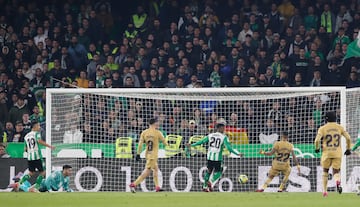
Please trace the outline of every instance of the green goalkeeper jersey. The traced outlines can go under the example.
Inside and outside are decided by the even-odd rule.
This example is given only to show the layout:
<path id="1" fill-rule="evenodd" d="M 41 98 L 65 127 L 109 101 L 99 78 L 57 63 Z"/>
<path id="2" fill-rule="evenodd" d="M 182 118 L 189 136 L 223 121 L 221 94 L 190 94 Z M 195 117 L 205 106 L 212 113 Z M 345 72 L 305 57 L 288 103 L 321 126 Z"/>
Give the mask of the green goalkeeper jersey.
<path id="1" fill-rule="evenodd" d="M 37 160 L 42 159 L 41 151 L 39 146 L 38 141 L 39 139 L 40 141 L 41 137 L 40 133 L 35 131 L 30 131 L 32 132 L 27 133 L 25 137 L 24 138 L 25 143 L 27 152 L 27 159 L 31 161 L 32 160 Z"/>
<path id="2" fill-rule="evenodd" d="M 223 158 L 222 155 L 225 146 L 231 153 L 238 154 L 231 146 L 229 139 L 227 136 L 219 132 L 215 132 L 210 134 L 206 136 L 201 140 L 197 142 L 192 144 L 191 146 L 195 146 L 200 145 L 206 143 L 208 143 L 208 145 L 207 160 L 216 161 L 222 161 Z"/>

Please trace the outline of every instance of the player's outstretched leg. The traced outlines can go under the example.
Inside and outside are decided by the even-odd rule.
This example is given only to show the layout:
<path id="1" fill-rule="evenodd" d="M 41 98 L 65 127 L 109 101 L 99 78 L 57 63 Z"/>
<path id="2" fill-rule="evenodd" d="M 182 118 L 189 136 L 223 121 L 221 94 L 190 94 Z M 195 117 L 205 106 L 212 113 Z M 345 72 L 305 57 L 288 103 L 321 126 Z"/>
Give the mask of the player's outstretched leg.
<path id="1" fill-rule="evenodd" d="M 136 191 L 135 189 L 137 185 L 141 183 L 146 177 L 148 177 L 151 172 L 151 170 L 149 169 L 145 169 L 141 175 L 132 183 L 129 186 L 132 193 L 135 193 Z"/>
<path id="2" fill-rule="evenodd" d="M 213 187 L 218 180 L 219 180 L 222 175 L 222 171 L 218 171 L 214 172 L 214 173 L 210 181 L 209 183 L 208 181 L 208 186 L 210 191 L 213 191 Z"/>
<path id="3" fill-rule="evenodd" d="M 255 192 L 264 192 L 264 191 L 271 182 L 273 178 L 274 177 L 271 177 L 269 176 L 263 185 L 262 188 L 256 190 Z"/>

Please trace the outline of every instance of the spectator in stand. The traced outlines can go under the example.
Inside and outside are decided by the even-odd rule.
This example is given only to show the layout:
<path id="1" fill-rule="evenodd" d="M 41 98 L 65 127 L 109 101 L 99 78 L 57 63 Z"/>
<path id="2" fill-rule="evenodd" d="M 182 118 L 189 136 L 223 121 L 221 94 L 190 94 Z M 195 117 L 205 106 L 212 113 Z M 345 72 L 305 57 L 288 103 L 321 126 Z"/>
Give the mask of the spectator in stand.
<path id="1" fill-rule="evenodd" d="M 83 135 L 82 131 L 78 128 L 76 123 L 72 123 L 70 126 L 69 130 L 66 130 L 63 136 L 63 142 L 64 144 L 73 143 L 82 143 L 83 141 Z"/>
<path id="2" fill-rule="evenodd" d="M 35 74 L 34 78 L 30 81 L 30 85 L 31 89 L 34 89 L 44 87 L 42 88 L 46 87 L 49 87 L 50 82 L 49 81 L 44 75 L 41 69 L 42 68 L 36 68 L 35 70 Z"/>
<path id="3" fill-rule="evenodd" d="M 306 31 L 311 31 L 309 30 L 313 29 L 317 30 L 319 21 L 319 17 L 315 14 L 315 10 L 313 6 L 309 6 L 307 9 L 307 14 L 304 18 L 304 24 Z"/>
<path id="4" fill-rule="evenodd" d="M 0 130 L 4 124 L 5 124 L 9 117 L 9 110 L 7 104 L 8 101 L 6 95 L 6 91 L 4 87 L 0 87 L 0 115 L 1 113 L 0 120 Z M 1 139 L 0 141 L 1 143 Z"/>
<path id="5" fill-rule="evenodd" d="M 327 33 L 331 40 L 332 35 L 335 33 L 336 22 L 336 18 L 333 12 L 332 13 L 332 9 L 336 9 L 334 8 L 330 8 L 330 5 L 327 3 L 325 3 L 323 7 L 323 11 L 320 17 L 320 26 L 324 28 L 326 33 Z"/>
<path id="6" fill-rule="evenodd" d="M 346 84 L 346 87 L 349 88 L 360 87 L 360 81 L 359 81 L 357 72 L 353 71 L 351 72 L 350 73 L 349 78 Z"/>
<path id="7" fill-rule="evenodd" d="M 314 70 L 313 72 L 313 76 L 311 80 L 310 81 L 309 86 L 314 87 L 323 86 L 325 85 L 323 79 L 322 81 L 321 73 L 322 75 L 321 71 L 317 70 Z"/>
<path id="8" fill-rule="evenodd" d="M 231 87 L 240 87 L 245 85 L 241 83 L 241 79 L 239 75 L 233 75 L 232 83 L 228 86 Z"/>
<path id="9" fill-rule="evenodd" d="M 284 127 L 283 131 L 287 131 L 289 133 L 289 137 L 293 138 L 292 139 L 292 143 L 300 143 L 302 142 L 300 134 L 301 130 L 300 124 L 298 119 L 292 114 L 287 114 L 286 117 L 286 122 L 284 123 Z"/>
<path id="10" fill-rule="evenodd" d="M 302 130 L 301 133 L 302 137 L 301 142 L 304 143 L 313 143 L 314 139 L 314 137 L 316 137 L 317 132 L 318 128 L 316 126 L 313 118 L 311 117 L 306 120 L 306 124 L 304 125 Z"/>
<path id="11" fill-rule="evenodd" d="M 341 3 L 340 8 L 338 12 L 336 17 L 336 21 L 335 32 L 338 32 L 339 30 L 342 26 L 343 20 L 345 20 L 349 22 L 352 22 L 353 20 L 353 18 L 349 10 L 348 10 L 346 5 Z"/>
<path id="12" fill-rule="evenodd" d="M 181 77 L 177 77 L 176 80 L 176 88 L 185 88 L 184 81 L 185 80 Z"/>
<path id="13" fill-rule="evenodd" d="M 24 113 L 29 113 L 28 107 L 25 102 L 24 99 L 24 97 L 20 95 L 17 95 L 17 100 L 14 106 L 10 109 L 9 114 L 9 119 L 11 123 L 15 124 L 17 121 L 21 121 Z"/>
<path id="14" fill-rule="evenodd" d="M 250 26 L 248 22 L 246 22 L 243 24 L 243 28 L 239 34 L 237 39 L 241 42 L 239 43 L 244 43 L 245 41 L 246 35 L 250 35 L 251 36 L 253 35 L 253 31 L 250 28 Z"/>
<path id="15" fill-rule="evenodd" d="M 275 100 L 272 104 L 271 110 L 267 113 L 267 118 L 273 120 L 275 125 L 278 127 L 280 127 L 283 120 L 283 112 L 281 108 L 281 103 L 279 101 Z"/>
<path id="16" fill-rule="evenodd" d="M 85 67 L 87 62 L 87 52 L 83 44 L 78 43 L 78 39 L 76 35 L 73 35 L 71 38 L 71 43 L 69 47 L 68 48 L 68 53 L 71 59 L 74 64 L 75 69 L 79 70 Z"/>
<path id="17" fill-rule="evenodd" d="M 261 131 L 258 136 L 259 142 L 262 144 L 272 144 L 277 141 L 278 141 L 279 137 L 279 130 L 278 128 L 272 119 L 267 119 L 265 124 L 262 128 Z"/>
<path id="18" fill-rule="evenodd" d="M 282 69 L 281 63 L 280 60 L 280 54 L 276 53 L 275 53 L 273 57 L 273 61 L 270 66 L 271 70 L 272 68 L 272 73 L 274 76 L 274 78 L 279 78 L 280 76 L 280 72 Z"/>
<path id="19" fill-rule="evenodd" d="M 6 135 L 6 140 L 5 140 L 6 142 L 11 139 L 12 141 L 14 134 L 14 125 L 9 121 L 8 120 L 5 124 L 5 127 L 4 132 Z"/>
<path id="20" fill-rule="evenodd" d="M 332 45 L 332 48 L 335 48 L 336 44 L 339 44 L 341 48 L 343 44 L 347 44 L 348 45 L 351 41 L 349 37 L 345 34 L 345 31 L 343 27 L 340 27 L 337 32 L 338 35 L 335 38 Z"/>
<path id="21" fill-rule="evenodd" d="M 298 49 L 304 49 L 306 53 L 308 50 L 306 43 L 303 39 L 300 34 L 296 34 L 298 35 L 295 35 L 295 39 L 294 40 L 290 45 L 289 49 L 289 53 L 288 56 L 289 56 L 294 53 L 294 47 L 296 46 L 300 48 Z"/>
<path id="22" fill-rule="evenodd" d="M 274 86 L 285 87 L 289 87 L 290 85 L 290 80 L 288 78 L 288 72 L 285 70 L 281 70 L 280 72 L 280 76 L 274 80 L 272 85 Z"/>
<path id="23" fill-rule="evenodd" d="M 340 68 L 336 63 L 329 63 L 328 69 L 325 75 L 325 76 L 324 80 L 326 85 L 343 85 L 344 79 L 342 76 L 342 74 Z"/>
<path id="24" fill-rule="evenodd" d="M 301 48 L 300 48 L 299 52 L 299 56 L 293 60 L 292 71 L 293 71 L 295 75 L 295 73 L 301 73 L 302 77 L 306 77 L 308 73 L 309 67 L 309 61 L 305 56 L 305 49 Z"/>
<path id="25" fill-rule="evenodd" d="M 26 134 L 24 130 L 24 127 L 22 121 L 17 121 L 15 125 L 15 128 L 14 133 L 12 139 L 8 139 L 8 142 L 24 142 L 24 138 Z"/>
<path id="26" fill-rule="evenodd" d="M 0 143 L 0 158 L 10 158 L 10 156 L 7 152 L 6 149 L 6 145 L 4 143 Z"/>
<path id="27" fill-rule="evenodd" d="M 219 64 L 215 64 L 214 63 L 213 70 L 210 75 L 209 79 L 211 83 L 211 87 L 216 88 L 221 86 L 221 81 L 220 68 Z"/>
<path id="28" fill-rule="evenodd" d="M 40 123 L 41 126 L 45 121 L 45 116 L 41 114 L 40 113 L 39 106 L 36 105 L 36 107 L 35 105 L 32 111 L 33 112 L 30 117 L 29 119 L 32 121 L 33 120 L 35 120 Z"/>
<path id="29" fill-rule="evenodd" d="M 303 80 L 301 73 L 296 73 L 294 77 L 293 83 L 290 85 L 293 87 L 301 87 L 306 86 L 306 85 Z"/>
<path id="30" fill-rule="evenodd" d="M 26 114 L 23 114 L 22 120 L 24 131 L 25 135 L 26 134 L 31 131 L 31 122 L 30 117 L 28 113 L 24 113 Z"/>

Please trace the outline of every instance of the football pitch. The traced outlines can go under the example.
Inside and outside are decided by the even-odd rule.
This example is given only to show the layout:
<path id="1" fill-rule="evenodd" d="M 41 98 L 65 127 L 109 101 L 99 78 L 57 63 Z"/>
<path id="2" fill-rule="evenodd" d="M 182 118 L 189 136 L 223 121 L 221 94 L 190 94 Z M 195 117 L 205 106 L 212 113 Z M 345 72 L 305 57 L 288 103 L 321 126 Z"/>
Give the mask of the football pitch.
<path id="1" fill-rule="evenodd" d="M 200 192 L 186 193 L 161 192 L 159 193 L 151 192 L 145 193 L 139 192 L 135 194 L 122 192 L 111 192 L 81 193 L 77 192 L 71 193 L 13 193 L 0 193 L 0 200 L 1 206 L 8 207 L 27 207 L 40 206 L 45 207 L 49 206 L 54 207 L 135 207 L 233 207 L 260 207 L 262 206 L 267 207 L 271 206 L 278 207 L 327 207 L 338 206 L 343 207 L 359 205 L 360 197 L 353 193 L 338 194 L 330 191 L 328 198 L 323 198 L 321 193 L 257 193 L 253 192 L 249 193 L 204 193 Z"/>

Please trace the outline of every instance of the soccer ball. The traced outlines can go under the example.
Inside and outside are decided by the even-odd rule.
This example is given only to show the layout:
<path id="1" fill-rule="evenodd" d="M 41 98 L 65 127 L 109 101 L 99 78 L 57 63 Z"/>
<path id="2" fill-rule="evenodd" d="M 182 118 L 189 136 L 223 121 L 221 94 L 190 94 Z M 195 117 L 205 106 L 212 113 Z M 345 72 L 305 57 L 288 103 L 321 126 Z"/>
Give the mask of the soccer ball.
<path id="1" fill-rule="evenodd" d="M 242 174 L 238 177 L 238 181 L 243 184 L 248 182 L 248 179 L 247 175 L 243 174 Z"/>

